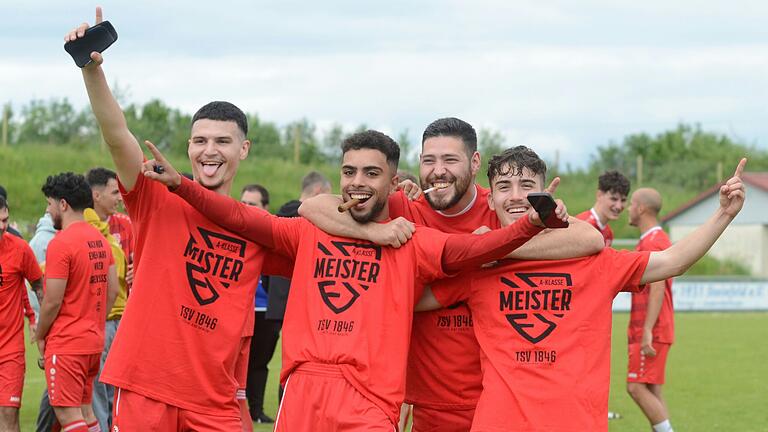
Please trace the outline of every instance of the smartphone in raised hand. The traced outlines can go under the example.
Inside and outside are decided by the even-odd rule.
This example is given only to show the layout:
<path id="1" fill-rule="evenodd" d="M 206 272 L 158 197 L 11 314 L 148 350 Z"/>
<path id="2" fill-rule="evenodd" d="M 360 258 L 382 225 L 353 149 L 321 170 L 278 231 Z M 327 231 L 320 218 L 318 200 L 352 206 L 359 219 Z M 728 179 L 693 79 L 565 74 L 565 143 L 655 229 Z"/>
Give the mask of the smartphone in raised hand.
<path id="1" fill-rule="evenodd" d="M 109 21 L 104 21 L 87 29 L 83 37 L 65 43 L 64 48 L 72 57 L 78 67 L 82 68 L 91 62 L 90 54 L 95 51 L 101 53 L 114 43 L 117 39 L 117 32 Z"/>
<path id="2" fill-rule="evenodd" d="M 557 217 L 555 211 L 556 207 L 556 203 L 553 198 L 549 193 L 544 192 L 542 193 L 529 193 L 527 197 L 528 200 L 539 215 L 540 218 L 547 228 L 565 228 L 569 226 L 568 221 L 564 221 Z"/>

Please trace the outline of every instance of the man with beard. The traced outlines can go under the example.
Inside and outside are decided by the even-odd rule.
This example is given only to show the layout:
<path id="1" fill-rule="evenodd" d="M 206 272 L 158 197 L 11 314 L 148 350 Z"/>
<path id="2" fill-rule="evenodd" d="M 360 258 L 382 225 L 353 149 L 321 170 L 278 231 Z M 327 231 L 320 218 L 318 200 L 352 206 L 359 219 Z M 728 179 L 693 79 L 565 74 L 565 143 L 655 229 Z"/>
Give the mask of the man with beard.
<path id="1" fill-rule="evenodd" d="M 539 261 L 502 260 L 497 266 L 471 271 L 428 287 L 418 308 L 439 307 L 466 300 L 475 318 L 475 331 L 483 353 L 483 388 L 472 426 L 473 431 L 536 432 L 567 431 L 607 431 L 610 349 L 613 298 L 620 291 L 638 291 L 646 283 L 663 280 L 683 273 L 706 253 L 743 207 L 745 192 L 741 177 L 746 161 L 741 159 L 732 177 L 720 189 L 719 206 L 708 221 L 674 245 L 661 252 L 630 252 L 605 248 L 599 254 L 577 259 Z M 546 165 L 531 149 L 520 146 L 505 151 L 489 161 L 488 176 L 492 191 L 489 201 L 503 226 L 514 223 L 522 215 L 508 210 L 521 206 L 530 192 L 541 192 L 545 183 Z M 668 424 L 654 426 L 654 431 L 672 431 Z"/>
<path id="2" fill-rule="evenodd" d="M 600 231 L 604 238 L 605 246 L 611 246 L 614 236 L 609 224 L 612 221 L 617 220 L 625 208 L 630 188 L 630 182 L 624 175 L 616 170 L 607 171 L 598 178 L 598 189 L 596 193 L 596 200 L 594 205 L 591 209 L 578 214 L 576 218 L 586 221 Z"/>
<path id="3" fill-rule="evenodd" d="M 236 399 L 237 383 L 234 372 L 247 317 L 252 315 L 253 298 L 266 253 L 264 248 L 220 228 L 204 214 L 169 192 L 166 188 L 140 175 L 144 156 L 136 138 L 128 128 L 123 112 L 111 92 L 102 68 L 103 55 L 93 52 L 90 64 L 81 70 L 92 108 L 114 162 L 122 195 L 135 229 L 135 276 L 128 304 L 101 376 L 102 381 L 116 387 L 113 428 L 128 431 L 190 429 L 212 431 L 241 430 L 241 413 Z M 215 193 L 228 195 L 239 164 L 249 154 L 250 142 L 247 138 L 247 117 L 232 103 L 217 101 L 206 104 L 193 115 L 187 153 L 195 180 Z M 66 35 L 67 42 L 83 38 L 88 25 L 83 24 Z M 102 22 L 101 8 L 97 8 L 96 23 Z"/>
<path id="4" fill-rule="evenodd" d="M 19 411 L 24 383 L 25 367 L 25 350 L 23 324 L 24 309 L 22 305 L 29 305 L 24 280 L 28 281 L 34 292 L 40 292 L 42 288 L 42 274 L 31 248 L 20 238 L 8 233 L 10 211 L 4 196 L 0 195 L 0 319 L 2 323 L 0 335 L 0 430 L 15 432 L 19 432 Z M 35 313 L 28 315 L 31 334 L 35 334 Z"/>
<path id="5" fill-rule="evenodd" d="M 467 432 L 471 425 L 475 407 L 482 389 L 479 347 L 473 331 L 473 319 L 465 303 L 460 302 L 446 308 L 414 314 L 407 374 L 406 402 L 413 405 L 413 431 Z M 420 161 L 420 183 L 425 190 L 436 188 L 412 202 L 402 191 L 389 196 L 390 216 L 402 216 L 413 222 L 449 233 L 470 233 L 482 227 L 499 228 L 498 218 L 488 205 L 489 190 L 474 182 L 481 165 L 476 132 L 470 124 L 457 118 L 441 118 L 428 125 L 423 134 Z M 589 225 L 571 218 L 571 228 L 540 234 L 510 255 L 522 259 L 560 259 L 597 253 L 602 247 L 602 239 Z M 355 223 L 349 216 L 332 211 L 338 204 L 338 197 L 324 196 L 307 201 L 302 207 L 301 214 L 327 232 L 357 238 L 368 238 L 371 227 Z M 528 202 L 509 210 L 516 214 L 526 214 Z M 555 178 L 553 186 L 560 180 Z"/>
<path id="6" fill-rule="evenodd" d="M 261 210 L 212 193 L 179 176 L 156 149 L 149 145 L 157 161 L 145 162 L 145 176 L 162 181 L 180 196 L 224 226 L 292 258 L 296 262 L 284 325 L 282 381 L 285 385 L 285 392 L 275 427 L 275 431 L 344 431 L 349 430 L 390 431 L 395 427 L 404 395 L 408 344 L 414 303 L 420 297 L 423 285 L 451 273 L 496 259 L 511 251 L 540 231 L 532 222 L 539 223 L 538 217 L 533 214 L 504 229 L 477 236 L 471 234 L 451 235 L 420 226 L 400 249 L 380 247 L 368 242 L 329 235 L 302 218 L 277 218 Z M 388 197 L 397 185 L 398 146 L 391 138 L 375 130 L 350 135 L 342 144 L 341 190 L 352 217 L 360 223 L 386 221 L 388 217 Z M 556 212 L 560 218 L 567 218 L 561 204 Z M 163 167 L 164 175 L 153 171 L 158 164 Z"/>
<path id="7" fill-rule="evenodd" d="M 104 347 L 106 316 L 111 309 L 119 288 L 113 255 L 107 242 L 100 232 L 84 220 L 83 210 L 93 205 L 91 191 L 83 176 L 70 172 L 48 177 L 42 190 L 48 202 L 47 211 L 51 216 L 55 229 L 61 230 L 49 244 L 46 256 L 45 291 L 40 308 L 40 316 L 36 337 L 45 371 L 49 399 L 62 430 L 82 432 L 101 430 L 91 405 L 93 382 L 99 370 L 101 353 Z"/>

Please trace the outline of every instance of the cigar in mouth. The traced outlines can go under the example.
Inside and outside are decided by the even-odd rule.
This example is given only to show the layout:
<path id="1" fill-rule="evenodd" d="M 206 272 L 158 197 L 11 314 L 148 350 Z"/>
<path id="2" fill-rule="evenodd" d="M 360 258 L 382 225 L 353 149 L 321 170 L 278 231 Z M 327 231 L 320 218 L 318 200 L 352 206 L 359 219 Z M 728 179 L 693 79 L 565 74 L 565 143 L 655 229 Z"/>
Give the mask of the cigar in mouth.
<path id="1" fill-rule="evenodd" d="M 348 211 L 348 210 L 361 202 L 362 202 L 362 200 L 358 198 L 354 198 L 339 205 L 337 209 L 341 213 Z"/>

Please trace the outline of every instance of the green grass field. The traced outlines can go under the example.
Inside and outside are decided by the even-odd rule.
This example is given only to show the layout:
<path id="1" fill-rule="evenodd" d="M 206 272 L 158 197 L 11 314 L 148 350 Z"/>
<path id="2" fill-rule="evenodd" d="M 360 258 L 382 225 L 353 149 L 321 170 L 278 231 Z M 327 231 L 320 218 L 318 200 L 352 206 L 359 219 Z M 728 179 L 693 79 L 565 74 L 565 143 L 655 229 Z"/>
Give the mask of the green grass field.
<path id="1" fill-rule="evenodd" d="M 721 431 L 768 432 L 768 325 L 768 313 L 758 313 L 680 313 L 676 315 L 676 342 L 669 355 L 665 392 L 674 428 L 679 431 Z M 623 418 L 609 422 L 610 432 L 645 432 L 651 430 L 640 411 L 625 391 L 627 313 L 614 314 L 610 410 L 622 414 Z M 36 352 L 31 346 L 27 353 L 27 374 L 21 412 L 22 431 L 33 431 L 40 397 L 44 387 L 44 376 L 35 364 Z M 277 385 L 281 353 L 277 352 L 270 365 L 270 372 L 264 409 L 269 416 L 277 412 Z M 272 425 L 256 425 L 255 431 L 272 431 Z"/>

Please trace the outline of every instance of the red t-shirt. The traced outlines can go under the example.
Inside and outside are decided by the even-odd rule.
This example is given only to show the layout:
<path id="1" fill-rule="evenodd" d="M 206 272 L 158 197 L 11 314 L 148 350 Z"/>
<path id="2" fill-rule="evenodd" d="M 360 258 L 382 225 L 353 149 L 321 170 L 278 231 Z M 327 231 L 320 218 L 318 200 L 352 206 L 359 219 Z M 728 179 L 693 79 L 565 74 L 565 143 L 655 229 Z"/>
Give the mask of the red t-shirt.
<path id="1" fill-rule="evenodd" d="M 434 408 L 470 409 L 475 406 L 482 390 L 482 375 L 480 367 L 480 349 L 474 333 L 472 315 L 464 302 L 458 302 L 449 307 L 433 311 L 414 313 L 411 341 L 408 364 L 406 390 L 406 402 L 417 405 Z M 389 200 L 390 218 L 403 217 L 413 222 L 450 233 L 470 233 L 482 225 L 494 229 L 499 227 L 498 217 L 488 206 L 489 190 L 476 185 L 477 196 L 466 212 L 456 215 L 445 215 L 433 209 L 423 195 L 415 201 L 409 201 L 403 192 L 392 194 Z"/>
<path id="2" fill-rule="evenodd" d="M 263 248 L 219 227 L 212 221 L 160 184 L 139 175 L 133 190 L 129 193 L 120 188 L 134 228 L 135 246 L 134 262 L 135 278 L 131 295 L 102 374 L 102 381 L 184 409 L 213 415 L 239 417 L 239 408 L 233 396 L 238 387 L 234 371 L 247 316 L 253 314 L 252 304 L 265 253 Z"/>
<path id="3" fill-rule="evenodd" d="M 672 283 L 672 279 L 665 279 L 665 295 L 657 321 L 652 330 L 654 342 L 670 344 L 674 342 L 674 329 Z M 647 287 L 640 291 L 632 293 L 632 300 L 628 336 L 629 343 L 640 343 L 642 339 L 643 327 L 645 322 L 650 291 Z M 657 226 L 642 234 L 639 242 L 636 247 L 636 251 L 661 251 L 670 247 L 671 243 L 668 236 L 661 228 Z"/>
<path id="4" fill-rule="evenodd" d="M 28 301 L 24 280 L 33 281 L 39 280 L 42 276 L 40 268 L 36 261 L 33 251 L 25 241 L 17 237 L 6 233 L 0 239 L 0 359 L 7 355 L 25 351 L 23 326 L 24 306 L 24 300 Z M 34 313 L 31 318 L 34 323 Z"/>
<path id="5" fill-rule="evenodd" d="M 559 261 L 509 261 L 497 267 L 476 271 L 433 285 L 433 293 L 441 304 L 451 304 L 466 299 L 473 314 L 476 334 L 483 353 L 483 392 L 477 405 L 472 429 L 487 431 L 588 431 L 607 430 L 612 304 L 613 297 L 621 290 L 636 289 L 647 264 L 649 254 L 614 250 L 606 247 L 599 255 Z"/>
<path id="6" fill-rule="evenodd" d="M 600 231 L 604 238 L 606 247 L 610 247 L 613 241 L 614 237 L 612 230 L 608 224 L 603 225 L 600 220 L 595 210 L 593 208 L 576 215 L 576 218 L 586 221 Z"/>
<path id="7" fill-rule="evenodd" d="M 60 310 L 46 336 L 46 353 L 61 354 L 92 354 L 101 353 L 103 349 L 108 285 L 108 268 L 115 263 L 108 242 L 98 230 L 85 221 L 79 221 L 71 224 L 65 229 L 61 231 L 50 241 L 46 254 L 46 288 L 50 279 L 66 279 L 66 287 Z"/>
<path id="8" fill-rule="evenodd" d="M 407 358 L 414 304 L 421 298 L 423 284 L 444 276 L 440 259 L 448 235 L 420 226 L 410 241 L 398 249 L 378 246 L 366 241 L 330 236 L 302 218 L 276 218 L 272 224 L 276 251 L 293 257 L 298 263 L 291 278 L 291 289 L 283 325 L 281 382 L 285 383 L 289 375 L 302 363 L 313 362 L 339 364 L 345 377 L 354 387 L 386 413 L 396 423 L 404 396 Z"/>

